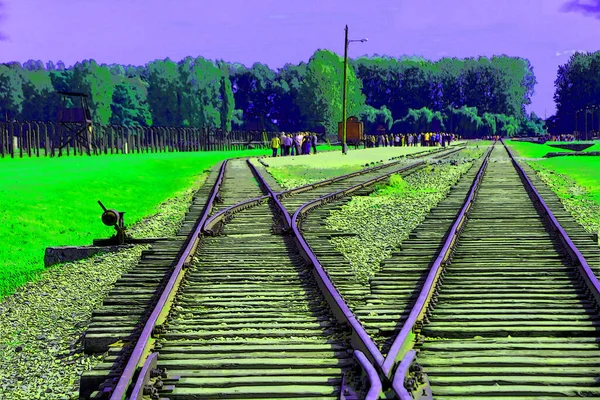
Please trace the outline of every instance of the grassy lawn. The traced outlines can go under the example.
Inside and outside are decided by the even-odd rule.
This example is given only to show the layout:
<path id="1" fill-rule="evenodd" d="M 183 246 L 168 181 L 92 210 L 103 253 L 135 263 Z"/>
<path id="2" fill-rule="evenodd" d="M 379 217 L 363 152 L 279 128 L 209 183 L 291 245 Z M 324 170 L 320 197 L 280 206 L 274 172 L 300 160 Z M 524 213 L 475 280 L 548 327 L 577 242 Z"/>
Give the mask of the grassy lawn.
<path id="1" fill-rule="evenodd" d="M 541 179 L 557 194 L 564 206 L 587 231 L 597 233 L 600 229 L 600 157 L 592 156 L 569 156 L 567 157 L 557 157 L 529 160 L 528 164 L 533 168 Z M 541 158 L 540 154 L 550 151 L 561 151 L 550 146 L 515 142 L 506 143 L 516 150 L 522 158 Z M 600 144 L 596 144 L 585 151 L 600 151 Z"/>
<path id="2" fill-rule="evenodd" d="M 362 149 L 356 150 L 350 147 L 347 155 L 343 155 L 340 147 L 338 152 L 312 154 L 307 156 L 294 156 L 271 158 L 264 158 L 264 162 L 269 165 L 267 169 L 283 188 L 288 189 L 316 182 L 333 177 L 364 169 L 366 164 L 376 162 L 384 162 L 394 157 L 430 150 L 439 149 L 439 147 L 385 147 Z"/>
<path id="3" fill-rule="evenodd" d="M 556 174 L 564 175 L 574 180 L 577 184 L 585 189 L 596 203 L 600 204 L 600 158 L 593 156 L 571 156 L 567 157 L 555 157 L 535 162 L 532 166 L 536 169 L 542 168 L 553 171 Z"/>
<path id="4" fill-rule="evenodd" d="M 561 152 L 571 152 L 571 150 L 563 149 L 558 148 L 550 146 L 546 143 L 547 144 L 539 144 L 527 142 L 514 141 L 510 140 L 506 140 L 507 145 L 510 145 L 512 149 L 514 149 L 519 157 L 528 158 L 543 158 L 547 154 L 552 152 L 556 153 Z"/>
<path id="5" fill-rule="evenodd" d="M 240 156 L 258 156 L 270 153 L 271 149 L 263 150 L 252 150 L 225 152 L 141 154 L 47 158 L 0 159 L 0 235 L 3 239 L 3 244 L 0 248 L 0 299 L 10 293 L 17 287 L 35 278 L 42 269 L 45 247 L 68 245 L 90 245 L 93 239 L 108 237 L 114 233 L 114 229 L 104 226 L 99 219 L 102 211 L 96 201 L 101 200 L 107 207 L 126 212 L 125 224 L 130 225 L 154 213 L 162 202 L 188 189 L 200 179 L 204 179 L 203 172 L 223 159 Z"/>

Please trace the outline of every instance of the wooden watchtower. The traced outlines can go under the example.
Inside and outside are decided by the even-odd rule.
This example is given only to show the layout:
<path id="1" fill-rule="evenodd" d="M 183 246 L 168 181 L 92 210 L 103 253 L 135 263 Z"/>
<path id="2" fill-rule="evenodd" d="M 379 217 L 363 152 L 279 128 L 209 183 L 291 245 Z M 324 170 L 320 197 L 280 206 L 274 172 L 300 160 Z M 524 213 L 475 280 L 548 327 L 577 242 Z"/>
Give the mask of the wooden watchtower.
<path id="1" fill-rule="evenodd" d="M 59 156 L 62 156 L 62 149 L 70 143 L 74 146 L 77 140 L 87 152 L 90 155 L 93 144 L 91 139 L 92 135 L 92 121 L 86 94 L 74 92 L 58 92 L 62 97 L 62 103 L 58 110 L 57 117 L 58 123 L 66 128 L 61 136 L 59 140 Z"/>

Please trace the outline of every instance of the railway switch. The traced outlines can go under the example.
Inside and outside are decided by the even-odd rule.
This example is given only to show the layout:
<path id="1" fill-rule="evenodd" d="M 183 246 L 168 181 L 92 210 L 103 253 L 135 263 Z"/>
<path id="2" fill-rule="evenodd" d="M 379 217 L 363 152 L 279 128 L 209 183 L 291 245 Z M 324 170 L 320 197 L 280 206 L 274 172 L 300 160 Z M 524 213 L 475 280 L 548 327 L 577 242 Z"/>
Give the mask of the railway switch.
<path id="1" fill-rule="evenodd" d="M 124 216 L 125 212 L 106 208 L 101 201 L 98 201 L 99 204 L 104 211 L 101 217 L 103 224 L 107 226 L 113 226 L 117 232 L 116 237 L 109 239 L 115 242 L 114 244 L 122 245 L 125 244 L 125 234 L 126 228 L 124 224 Z"/>
<path id="2" fill-rule="evenodd" d="M 93 241 L 94 246 L 113 246 L 118 245 L 141 244 L 147 244 L 162 240 L 166 240 L 166 238 L 153 238 L 135 239 L 126 234 L 127 229 L 124 223 L 124 211 L 117 211 L 113 209 L 107 209 L 100 200 L 98 203 L 103 210 L 103 213 L 101 217 L 102 223 L 107 226 L 113 226 L 117 233 L 108 239 L 97 239 Z"/>

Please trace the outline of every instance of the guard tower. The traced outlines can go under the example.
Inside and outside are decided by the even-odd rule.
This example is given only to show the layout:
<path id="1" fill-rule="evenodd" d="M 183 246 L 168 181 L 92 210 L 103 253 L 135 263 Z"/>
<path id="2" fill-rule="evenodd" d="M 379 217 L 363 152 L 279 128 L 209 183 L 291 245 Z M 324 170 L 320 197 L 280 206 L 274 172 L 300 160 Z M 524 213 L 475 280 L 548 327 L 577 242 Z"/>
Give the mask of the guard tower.
<path id="1" fill-rule="evenodd" d="M 60 139 L 59 156 L 62 156 L 62 149 L 70 142 L 74 147 L 77 140 L 86 150 L 89 156 L 93 145 L 91 140 L 92 130 L 92 121 L 86 94 L 74 92 L 58 92 L 62 97 L 62 102 L 57 114 L 57 120 L 59 124 L 64 126 L 66 129 Z"/>

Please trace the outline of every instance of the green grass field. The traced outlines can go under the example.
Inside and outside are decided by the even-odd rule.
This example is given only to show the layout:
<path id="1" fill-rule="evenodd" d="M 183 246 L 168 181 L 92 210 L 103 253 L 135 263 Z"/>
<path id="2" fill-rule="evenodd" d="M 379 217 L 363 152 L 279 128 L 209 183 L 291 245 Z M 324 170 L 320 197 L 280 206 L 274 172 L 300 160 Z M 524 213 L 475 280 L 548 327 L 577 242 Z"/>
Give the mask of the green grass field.
<path id="1" fill-rule="evenodd" d="M 514 149 L 519 157 L 528 158 L 543 158 L 546 154 L 551 153 L 567 152 L 571 152 L 573 150 L 562 149 L 550 146 L 547 143 L 543 144 L 539 144 L 527 142 L 514 141 L 510 140 L 506 140 L 507 145 L 510 145 L 512 149 Z"/>
<path id="2" fill-rule="evenodd" d="M 528 164 L 534 169 L 544 182 L 549 185 L 561 200 L 563 204 L 575 218 L 579 222 L 590 232 L 597 232 L 600 228 L 600 215 L 597 211 L 600 205 L 600 157 L 594 156 L 575 156 L 542 158 L 548 151 L 561 151 L 546 145 L 542 145 L 509 141 L 508 144 L 516 150 L 519 156 L 527 158 L 539 158 L 535 160 L 529 160 Z M 583 151 L 600 151 L 600 144 L 596 144 Z"/>
<path id="3" fill-rule="evenodd" d="M 10 293 L 17 287 L 35 278 L 43 269 L 44 248 L 51 246 L 76 245 L 91 245 L 93 238 L 110 237 L 115 229 L 104 226 L 99 219 L 102 211 L 96 201 L 101 200 L 106 207 L 126 211 L 125 220 L 127 226 L 155 213 L 162 202 L 188 189 L 201 177 L 203 172 L 223 159 L 240 156 L 258 156 L 270 153 L 269 149 L 229 152 L 173 153 L 115 155 L 86 157 L 0 159 L 0 236 L 4 239 L 0 251 L 0 298 Z"/>
<path id="4" fill-rule="evenodd" d="M 574 180 L 579 185 L 586 189 L 596 203 L 600 204 L 600 157 L 592 156 L 570 156 L 568 157 L 555 157 L 543 160 L 537 161 L 533 164 L 552 171 L 557 174 L 565 175 Z"/>

